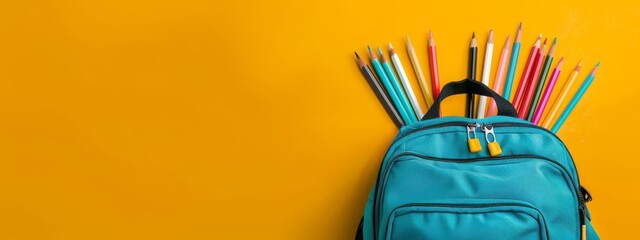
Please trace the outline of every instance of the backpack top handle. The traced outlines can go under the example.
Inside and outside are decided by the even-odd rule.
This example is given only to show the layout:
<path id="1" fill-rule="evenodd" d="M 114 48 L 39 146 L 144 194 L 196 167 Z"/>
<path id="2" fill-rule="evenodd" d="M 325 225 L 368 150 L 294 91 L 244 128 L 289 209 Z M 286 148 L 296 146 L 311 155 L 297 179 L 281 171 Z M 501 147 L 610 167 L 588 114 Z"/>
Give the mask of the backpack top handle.
<path id="1" fill-rule="evenodd" d="M 440 106 L 442 101 L 449 96 L 460 94 L 477 94 L 493 98 L 495 100 L 497 107 L 499 116 L 508 116 L 517 118 L 518 116 L 517 112 L 510 102 L 489 88 L 484 84 L 478 81 L 467 78 L 463 80 L 449 83 L 444 86 L 438 97 L 421 120 L 425 120 L 434 119 L 440 117 Z"/>

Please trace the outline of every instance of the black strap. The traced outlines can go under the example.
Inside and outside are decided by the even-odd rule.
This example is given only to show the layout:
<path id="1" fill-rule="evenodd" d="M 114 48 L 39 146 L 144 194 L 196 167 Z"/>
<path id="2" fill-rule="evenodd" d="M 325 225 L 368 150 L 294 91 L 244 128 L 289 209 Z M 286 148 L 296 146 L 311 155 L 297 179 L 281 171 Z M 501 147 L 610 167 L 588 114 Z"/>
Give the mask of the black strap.
<path id="1" fill-rule="evenodd" d="M 355 238 L 355 240 L 363 240 L 363 216 L 360 221 L 359 226 L 358 226 Z"/>
<path id="2" fill-rule="evenodd" d="M 580 185 L 580 192 L 582 193 L 585 203 L 591 202 L 593 199 L 592 200 L 592 195 L 590 193 L 584 186 Z"/>
<path id="3" fill-rule="evenodd" d="M 423 120 L 434 119 L 440 117 L 440 106 L 442 101 L 448 96 L 460 94 L 476 94 L 491 97 L 495 100 L 498 111 L 498 115 L 502 116 L 519 117 L 515 109 L 510 102 L 493 91 L 481 82 L 469 79 L 465 79 L 463 80 L 449 83 L 444 86 L 438 97 L 422 119 Z"/>

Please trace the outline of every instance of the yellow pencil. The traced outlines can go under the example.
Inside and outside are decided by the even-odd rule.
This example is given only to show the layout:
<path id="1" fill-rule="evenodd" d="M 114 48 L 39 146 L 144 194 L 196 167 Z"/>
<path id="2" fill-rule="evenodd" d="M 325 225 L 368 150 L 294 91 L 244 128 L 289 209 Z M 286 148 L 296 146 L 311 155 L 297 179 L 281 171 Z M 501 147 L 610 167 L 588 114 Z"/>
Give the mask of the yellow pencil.
<path id="1" fill-rule="evenodd" d="M 570 75 L 561 92 L 559 96 L 554 103 L 553 107 L 549 113 L 548 113 L 543 125 L 541 126 L 547 129 L 550 129 L 551 125 L 552 122 L 559 109 L 575 81 L 578 75 L 581 68 L 582 61 L 580 61 Z"/>
<path id="2" fill-rule="evenodd" d="M 410 58 L 411 63 L 418 80 L 427 104 L 427 110 L 433 103 L 433 96 L 426 81 L 422 71 L 415 51 L 408 36 L 406 37 L 407 45 L 407 51 Z"/>

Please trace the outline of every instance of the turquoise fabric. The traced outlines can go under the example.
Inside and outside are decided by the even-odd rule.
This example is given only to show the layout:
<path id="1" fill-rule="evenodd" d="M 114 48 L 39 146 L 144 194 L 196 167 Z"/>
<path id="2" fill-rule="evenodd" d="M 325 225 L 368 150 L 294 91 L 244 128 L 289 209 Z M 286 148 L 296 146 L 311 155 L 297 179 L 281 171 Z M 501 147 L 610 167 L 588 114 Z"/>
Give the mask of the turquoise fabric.
<path id="1" fill-rule="evenodd" d="M 563 143 L 553 134 L 526 121 L 515 118 L 498 116 L 481 119 L 473 119 L 458 117 L 447 117 L 417 122 L 403 127 L 392 143 L 382 163 L 376 184 L 371 192 L 365 210 L 363 226 L 364 239 L 436 239 L 580 239 L 581 229 L 581 205 L 578 175 L 572 158 Z M 489 124 L 494 127 L 495 137 L 504 152 L 498 157 L 490 157 L 484 132 L 478 127 L 476 134 L 483 148 L 481 152 L 471 153 L 467 147 L 467 123 Z M 599 239 L 591 224 L 587 222 L 588 239 Z"/>

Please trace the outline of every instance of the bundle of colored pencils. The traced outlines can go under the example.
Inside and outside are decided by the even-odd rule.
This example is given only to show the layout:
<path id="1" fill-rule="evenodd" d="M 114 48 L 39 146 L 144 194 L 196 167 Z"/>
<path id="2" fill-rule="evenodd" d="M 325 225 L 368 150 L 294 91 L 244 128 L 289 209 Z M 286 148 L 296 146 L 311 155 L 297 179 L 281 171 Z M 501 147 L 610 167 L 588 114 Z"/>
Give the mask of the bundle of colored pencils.
<path id="1" fill-rule="evenodd" d="M 579 61 L 569 76 L 564 86 L 549 111 L 545 114 L 546 109 L 562 69 L 564 58 L 560 58 L 551 71 L 557 41 L 554 37 L 547 53 L 547 39 L 542 40 L 542 33 L 538 36 L 533 45 L 528 56 L 519 82 L 512 96 L 512 91 L 520 50 L 522 31 L 522 22 L 518 28 L 514 42 L 511 44 L 511 36 L 508 36 L 501 52 L 498 65 L 494 75 L 493 90 L 512 102 L 520 118 L 524 119 L 548 129 L 554 133 L 558 131 L 587 90 L 594 79 L 599 65 L 599 61 L 588 75 L 578 90 L 556 119 L 558 113 L 581 70 L 582 61 Z M 368 47 L 372 68 L 355 52 L 356 59 L 362 73 L 387 112 L 398 128 L 420 120 L 423 115 L 422 109 L 410 83 L 407 74 L 393 46 L 389 42 L 388 47 L 388 59 L 384 54 L 381 48 L 377 47 L 377 52 Z M 407 51 L 413 71 L 422 91 L 427 108 L 432 105 L 433 101 L 437 98 L 440 91 L 440 84 L 435 42 L 432 32 L 429 30 L 428 51 L 428 57 L 430 77 L 430 87 L 423 73 L 422 68 L 414 48 L 408 36 L 406 40 Z M 475 97 L 469 93 L 467 97 L 465 112 L 468 118 L 482 118 L 496 115 L 497 109 L 494 101 L 483 96 L 479 97 L 476 109 L 475 105 Z M 482 83 L 489 86 L 494 43 L 494 32 L 490 30 L 486 45 L 482 71 Z M 477 41 L 474 33 L 469 47 L 468 70 L 467 78 L 476 80 L 476 73 L 478 49 Z"/>

